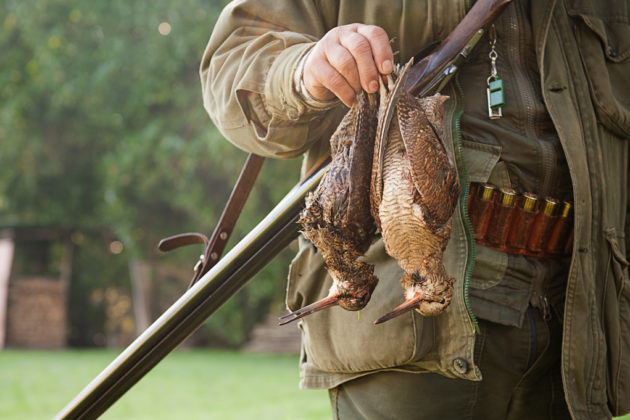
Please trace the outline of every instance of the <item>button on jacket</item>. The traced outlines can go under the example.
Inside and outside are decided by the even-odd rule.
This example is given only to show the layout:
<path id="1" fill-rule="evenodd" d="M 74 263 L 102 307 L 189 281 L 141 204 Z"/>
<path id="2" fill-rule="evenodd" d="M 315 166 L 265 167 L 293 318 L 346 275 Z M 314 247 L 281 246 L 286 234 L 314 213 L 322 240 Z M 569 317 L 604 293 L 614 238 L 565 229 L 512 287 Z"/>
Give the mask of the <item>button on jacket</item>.
<path id="1" fill-rule="evenodd" d="M 574 419 L 604 418 L 630 411 L 630 283 L 626 250 L 628 201 L 628 139 L 630 132 L 630 2 L 626 0 L 531 0 L 531 25 L 542 96 L 558 136 L 570 172 L 574 204 L 574 245 L 567 281 L 563 325 L 562 372 L 566 398 Z M 464 0 L 393 0 L 371 1 L 243 0 L 228 4 L 214 29 L 200 68 L 205 106 L 218 128 L 231 142 L 248 151 L 275 158 L 291 158 L 304 154 L 305 169 L 328 149 L 328 139 L 345 110 L 341 105 L 325 112 L 309 107 L 295 91 L 292 78 L 299 59 L 332 27 L 357 22 L 379 25 L 394 39 L 393 48 L 403 63 L 429 45 L 441 40 L 457 25 L 470 5 Z M 402 301 L 398 264 L 386 255 L 381 241 L 377 241 L 366 254 L 367 261 L 375 263 L 379 282 L 372 300 L 359 315 L 336 308 L 305 317 L 300 325 L 303 335 L 301 387 L 325 389 L 378 370 L 435 371 L 447 376 L 472 380 L 483 379 L 474 359 L 475 319 L 469 305 L 468 293 L 476 249 L 465 205 L 470 177 L 479 178 L 477 170 L 487 164 L 482 153 L 465 153 L 459 126 L 465 102 L 457 83 L 452 83 L 442 92 L 452 97 L 446 104 L 447 142 L 456 157 L 463 192 L 453 220 L 453 233 L 443 259 L 448 272 L 456 278 L 453 300 L 446 312 L 433 320 L 411 313 L 374 327 L 372 321 Z M 292 311 L 325 296 L 331 282 L 316 251 L 304 240 L 291 267 L 287 295 L 287 304 Z"/>

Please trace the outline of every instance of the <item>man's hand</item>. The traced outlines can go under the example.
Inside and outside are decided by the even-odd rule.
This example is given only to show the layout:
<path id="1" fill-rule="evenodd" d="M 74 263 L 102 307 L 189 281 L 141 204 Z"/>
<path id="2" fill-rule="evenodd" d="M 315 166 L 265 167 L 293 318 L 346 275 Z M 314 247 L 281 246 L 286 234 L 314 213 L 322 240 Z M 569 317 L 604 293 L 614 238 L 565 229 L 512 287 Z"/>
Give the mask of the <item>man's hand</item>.
<path id="1" fill-rule="evenodd" d="M 304 84 L 309 93 L 316 99 L 323 101 L 329 100 L 337 96 L 346 106 L 351 106 L 361 88 L 370 93 L 376 92 L 378 88 L 378 73 L 389 74 L 393 68 L 393 54 L 386 31 L 377 26 L 360 24 L 350 24 L 334 28 L 328 32 L 324 36 L 315 46 L 308 56 L 304 65 L 303 78 Z"/>

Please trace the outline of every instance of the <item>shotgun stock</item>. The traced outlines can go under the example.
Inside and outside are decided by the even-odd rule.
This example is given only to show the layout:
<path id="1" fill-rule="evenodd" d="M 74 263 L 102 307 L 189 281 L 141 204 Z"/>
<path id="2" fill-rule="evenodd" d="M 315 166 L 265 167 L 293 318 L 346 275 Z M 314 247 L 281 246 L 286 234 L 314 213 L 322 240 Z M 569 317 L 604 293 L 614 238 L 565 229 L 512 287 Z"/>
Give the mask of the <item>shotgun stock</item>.
<path id="1" fill-rule="evenodd" d="M 299 226 L 297 222 L 306 194 L 316 188 L 326 170 L 324 162 L 321 168 L 299 184 L 245 237 L 150 326 L 56 415 L 54 419 L 89 419 L 98 417 L 166 356 L 197 329 L 204 321 L 241 288 L 263 267 L 299 235 Z M 477 0 L 471 10 L 452 32 L 432 54 L 418 62 L 411 71 L 406 88 L 414 93 L 424 95 L 440 89 L 450 78 L 481 36 L 484 27 L 491 23 L 510 0 Z"/>

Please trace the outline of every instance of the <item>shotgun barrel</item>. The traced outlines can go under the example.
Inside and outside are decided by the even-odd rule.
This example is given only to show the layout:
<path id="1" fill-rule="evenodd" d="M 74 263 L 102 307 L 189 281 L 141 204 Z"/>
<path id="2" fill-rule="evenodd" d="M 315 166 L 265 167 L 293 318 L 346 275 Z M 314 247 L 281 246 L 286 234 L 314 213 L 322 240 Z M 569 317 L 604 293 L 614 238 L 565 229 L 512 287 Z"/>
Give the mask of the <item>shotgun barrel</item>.
<path id="1" fill-rule="evenodd" d="M 316 188 L 325 172 L 326 166 L 291 190 L 275 208 L 244 238 L 192 287 L 185 293 L 132 343 L 71 401 L 56 415 L 55 419 L 94 419 L 104 412 L 149 371 L 197 329 L 204 321 L 241 288 L 261 269 L 283 249 L 298 236 L 300 226 L 297 222 L 306 194 Z"/>

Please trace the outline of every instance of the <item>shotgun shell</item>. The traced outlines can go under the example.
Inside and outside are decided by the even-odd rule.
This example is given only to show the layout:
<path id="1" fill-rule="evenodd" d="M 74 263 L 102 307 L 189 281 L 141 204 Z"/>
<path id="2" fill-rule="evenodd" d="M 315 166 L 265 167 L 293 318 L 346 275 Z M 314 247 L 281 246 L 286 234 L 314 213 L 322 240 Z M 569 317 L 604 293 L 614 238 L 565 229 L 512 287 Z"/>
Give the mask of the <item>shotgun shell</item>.
<path id="1" fill-rule="evenodd" d="M 499 206 L 495 206 L 492 216 L 492 223 L 488 225 L 488 228 L 484 239 L 493 246 L 500 249 L 506 246 L 506 244 L 510 228 L 512 224 L 514 212 L 514 203 L 516 196 L 516 192 L 510 188 L 500 188 Z"/>
<path id="2" fill-rule="evenodd" d="M 573 211 L 573 207 L 571 203 L 564 201 L 562 204 L 562 209 L 560 215 L 561 218 L 567 218 L 571 216 Z"/>
<path id="3" fill-rule="evenodd" d="M 542 253 L 549 249 L 548 243 L 555 223 L 557 218 L 555 215 L 559 202 L 555 199 L 550 197 L 546 197 L 542 205 L 542 211 L 537 216 L 532 228 L 528 242 L 528 248 L 531 252 L 538 253 Z"/>
<path id="4" fill-rule="evenodd" d="M 548 241 L 546 251 L 551 254 L 559 255 L 563 254 L 567 254 L 567 245 L 569 250 L 571 249 L 571 234 L 573 225 L 572 220 L 572 209 L 573 207 L 571 203 L 564 201 L 561 205 L 560 213 L 557 218 Z"/>
<path id="5" fill-rule="evenodd" d="M 516 191 L 510 188 L 502 188 L 500 189 L 501 197 L 501 205 L 506 206 L 504 207 L 509 207 L 513 206 L 516 195 Z"/>
<path id="6" fill-rule="evenodd" d="M 469 208 L 469 215 L 476 239 L 481 240 L 484 238 L 492 213 L 494 205 L 494 200 L 493 202 L 495 188 L 492 184 L 487 183 L 483 184 L 479 184 L 477 188 L 477 192 L 471 201 Z"/>
<path id="7" fill-rule="evenodd" d="M 515 209 L 514 221 L 510 229 L 507 245 L 511 250 L 512 253 L 524 253 L 532 226 L 536 216 L 535 210 L 538 199 L 535 194 L 526 192 L 522 194 L 519 204 Z"/>
<path id="8" fill-rule="evenodd" d="M 488 201 L 492 200 L 495 188 L 492 184 L 486 183 L 481 185 L 479 189 L 479 198 L 484 201 Z"/>
<path id="9" fill-rule="evenodd" d="M 527 193 L 523 193 L 523 197 L 521 206 L 523 210 L 529 212 L 533 212 L 535 209 L 538 198 L 535 194 L 526 192 Z"/>
<path id="10" fill-rule="evenodd" d="M 546 197 L 544 201 L 543 208 L 543 213 L 548 216 L 554 216 L 555 214 L 556 209 L 558 206 L 559 202 L 553 198 L 549 197 Z"/>

